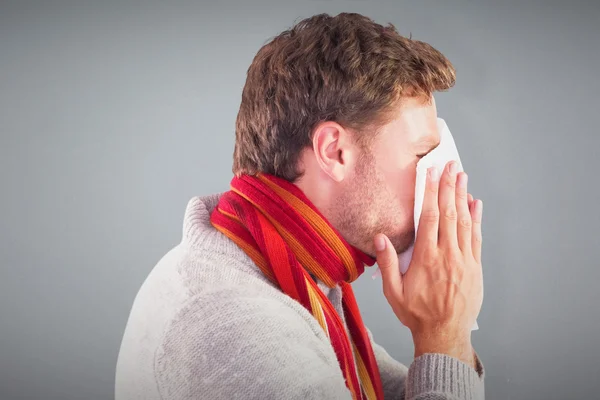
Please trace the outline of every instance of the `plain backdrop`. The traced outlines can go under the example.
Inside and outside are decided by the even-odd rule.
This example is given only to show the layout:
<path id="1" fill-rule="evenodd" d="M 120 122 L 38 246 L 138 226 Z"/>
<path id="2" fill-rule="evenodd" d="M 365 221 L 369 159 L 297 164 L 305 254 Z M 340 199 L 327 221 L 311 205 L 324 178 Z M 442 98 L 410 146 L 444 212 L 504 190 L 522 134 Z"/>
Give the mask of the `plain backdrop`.
<path id="1" fill-rule="evenodd" d="M 600 3 L 569 1 L 252 1 L 236 2 L 166 1 L 1 1 L 0 6 L 0 399 L 112 399 L 115 363 L 130 307 L 141 283 L 158 260 L 180 240 L 184 208 L 190 197 L 226 190 L 230 183 L 235 121 L 247 69 L 259 47 L 300 19 L 319 13 L 360 12 L 382 23 L 392 22 L 402 34 L 428 42 L 445 54 L 457 68 L 457 86 L 437 96 L 439 113 L 453 132 L 475 196 L 484 200 L 484 263 L 485 299 L 472 340 L 486 367 L 488 399 L 561 399 L 600 398 L 600 382 L 600 284 L 599 193 L 596 162 L 599 152 Z M 381 280 L 371 280 L 371 269 L 354 284 L 365 322 L 394 358 L 410 365 L 413 348 L 409 331 L 396 320 L 381 292 Z"/>

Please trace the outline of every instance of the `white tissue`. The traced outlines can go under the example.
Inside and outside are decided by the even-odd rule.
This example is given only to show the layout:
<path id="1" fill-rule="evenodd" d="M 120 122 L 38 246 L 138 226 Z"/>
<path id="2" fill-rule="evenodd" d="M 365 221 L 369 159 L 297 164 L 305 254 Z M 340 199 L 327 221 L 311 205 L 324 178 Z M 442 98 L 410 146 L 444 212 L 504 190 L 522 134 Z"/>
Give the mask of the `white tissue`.
<path id="1" fill-rule="evenodd" d="M 452 160 L 457 161 L 457 171 L 463 171 L 463 167 L 452 135 L 447 125 L 443 119 L 439 118 L 437 120 L 440 137 L 440 144 L 417 163 L 417 167 L 415 190 L 414 221 L 415 227 L 415 237 L 417 232 L 423 203 L 428 168 L 435 166 L 441 175 L 447 163 Z M 414 247 L 414 242 L 410 248 L 398 255 L 399 264 L 401 273 L 405 274 L 410 264 Z M 478 325 L 476 321 L 472 330 L 478 330 Z M 372 278 L 374 279 L 380 273 L 379 268 Z"/>
<path id="2" fill-rule="evenodd" d="M 444 120 L 438 117 L 438 129 L 440 137 L 440 144 L 417 163 L 417 168 L 415 190 L 414 219 L 415 236 L 417 232 L 424 198 L 427 174 L 427 170 L 431 167 L 435 166 L 441 175 L 447 163 L 452 160 L 457 162 L 457 171 L 463 171 L 462 164 L 453 137 Z M 410 248 L 399 256 L 400 269 L 402 274 L 406 273 L 412 257 L 414 242 Z"/>

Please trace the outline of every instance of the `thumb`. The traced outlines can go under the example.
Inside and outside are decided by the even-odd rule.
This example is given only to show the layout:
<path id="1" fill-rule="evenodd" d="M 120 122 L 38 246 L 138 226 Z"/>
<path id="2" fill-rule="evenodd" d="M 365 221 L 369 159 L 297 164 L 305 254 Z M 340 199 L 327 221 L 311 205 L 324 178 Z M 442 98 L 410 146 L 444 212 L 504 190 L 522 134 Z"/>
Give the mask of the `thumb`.
<path id="1" fill-rule="evenodd" d="M 376 252 L 376 259 L 382 275 L 383 288 L 384 294 L 388 300 L 403 301 L 403 278 L 400 272 L 398 256 L 388 237 L 383 234 L 377 234 L 374 239 L 374 244 Z"/>

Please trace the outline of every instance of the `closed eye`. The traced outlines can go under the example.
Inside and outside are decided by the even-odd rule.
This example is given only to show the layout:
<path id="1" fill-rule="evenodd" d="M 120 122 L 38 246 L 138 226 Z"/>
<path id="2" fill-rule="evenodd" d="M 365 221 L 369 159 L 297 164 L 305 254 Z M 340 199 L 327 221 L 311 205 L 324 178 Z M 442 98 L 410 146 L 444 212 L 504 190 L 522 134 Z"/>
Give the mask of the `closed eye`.
<path id="1" fill-rule="evenodd" d="M 422 159 L 424 157 L 432 151 L 439 146 L 439 142 L 430 148 L 425 152 L 421 154 L 418 154 L 416 155 L 418 159 Z"/>

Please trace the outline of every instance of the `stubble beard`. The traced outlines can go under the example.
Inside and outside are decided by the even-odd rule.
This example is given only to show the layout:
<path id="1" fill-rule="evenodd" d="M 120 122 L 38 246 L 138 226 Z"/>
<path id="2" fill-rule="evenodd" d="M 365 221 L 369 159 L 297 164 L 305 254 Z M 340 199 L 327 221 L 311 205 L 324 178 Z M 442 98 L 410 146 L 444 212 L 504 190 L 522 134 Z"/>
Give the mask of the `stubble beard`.
<path id="1" fill-rule="evenodd" d="M 376 255 L 373 240 L 376 234 L 383 233 L 389 238 L 397 253 L 405 251 L 414 241 L 414 230 L 403 231 L 399 228 L 406 217 L 403 215 L 400 202 L 387 188 L 382 178 L 378 175 L 374 157 L 366 156 L 359 161 L 354 178 L 344 187 L 330 213 L 332 217 L 332 223 L 349 244 L 372 256 Z"/>

